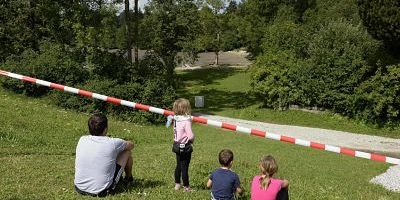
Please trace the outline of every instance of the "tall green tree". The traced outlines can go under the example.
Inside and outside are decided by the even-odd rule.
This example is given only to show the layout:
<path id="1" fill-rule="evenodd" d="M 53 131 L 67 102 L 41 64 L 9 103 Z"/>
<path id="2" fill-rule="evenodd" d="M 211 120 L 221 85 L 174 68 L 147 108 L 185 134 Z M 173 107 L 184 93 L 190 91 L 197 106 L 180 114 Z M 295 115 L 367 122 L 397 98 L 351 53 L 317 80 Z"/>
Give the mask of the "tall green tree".
<path id="1" fill-rule="evenodd" d="M 207 7 L 211 8 L 213 15 L 211 19 L 207 19 L 212 21 L 213 22 L 212 26 L 206 26 L 203 28 L 208 29 L 205 34 L 213 34 L 215 39 L 213 40 L 211 45 L 213 50 L 215 54 L 215 60 L 214 64 L 219 66 L 219 53 L 221 49 L 221 38 L 222 32 L 221 27 L 223 22 L 222 21 L 222 16 L 221 12 L 225 11 L 227 4 L 231 1 L 229 0 L 205 0 L 204 2 L 204 6 Z"/>
<path id="2" fill-rule="evenodd" d="M 216 15 L 213 12 L 210 7 L 203 7 L 199 12 L 199 16 L 201 27 L 198 36 L 197 35 L 196 40 L 197 48 L 201 51 L 213 51 L 215 54 L 215 65 L 218 65 L 218 53 L 220 49 L 219 38 L 220 33 L 219 22 Z"/>
<path id="3" fill-rule="evenodd" d="M 31 49 L 38 50 L 38 41 L 44 38 L 58 40 L 57 36 L 58 36 L 53 27 L 58 25 L 60 23 L 59 18 L 60 18 L 58 12 L 60 8 L 58 8 L 46 0 L 39 0 L 35 1 L 31 0 L 28 1 L 24 0 L 11 0 L 9 1 L 1 1 L 0 8 L 0 46 L 2 47 L 0 51 L 0 61 L 3 61 L 7 57 L 13 54 L 21 54 L 26 49 Z"/>
<path id="4" fill-rule="evenodd" d="M 249 22 L 249 26 L 245 29 L 247 41 L 246 42 L 248 51 L 252 53 L 255 57 L 257 55 L 262 51 L 260 46 L 262 37 L 266 27 L 270 21 L 272 21 L 278 9 L 280 1 L 272 0 L 248 0 L 243 3 L 245 14 L 244 19 Z"/>
<path id="5" fill-rule="evenodd" d="M 387 0 L 383 1 L 379 0 L 357 0 L 359 11 L 360 16 L 365 26 L 370 34 L 376 39 L 384 41 L 385 45 L 394 53 L 400 55 L 400 1 L 396 0 Z"/>
<path id="6" fill-rule="evenodd" d="M 196 35 L 195 34 L 198 29 L 198 9 L 194 1 L 180 0 L 154 0 L 149 3 L 149 6 L 145 8 L 145 15 L 140 30 L 142 33 L 142 38 L 145 42 L 144 47 L 152 51 L 155 55 L 161 59 L 164 64 L 167 77 L 173 77 L 174 71 L 178 58 L 178 52 L 182 51 L 191 55 L 194 51 L 194 46 L 193 42 Z"/>
<path id="7" fill-rule="evenodd" d="M 11 0 L 0 3 L 0 41 L 2 48 L 1 50 L 0 61 L 11 55 L 20 55 L 24 50 L 28 49 L 39 50 L 39 44 L 44 40 L 74 47 L 87 49 L 88 46 L 105 47 L 112 45 L 114 38 L 115 16 L 116 10 L 113 5 L 103 0 L 58 1 L 44 0 Z"/>
<path id="8" fill-rule="evenodd" d="M 270 23 L 274 21 L 277 15 L 282 7 L 291 7 L 289 8 L 284 8 L 287 10 L 292 10 L 295 14 L 294 20 L 297 22 L 303 22 L 303 16 L 308 8 L 313 7 L 315 3 L 315 0 L 248 0 L 243 2 L 244 17 L 245 21 L 249 24 L 245 30 L 246 45 L 247 49 L 255 56 L 259 55 L 263 51 L 260 45 L 264 36 L 265 29 Z"/>
<path id="9" fill-rule="evenodd" d="M 241 4 L 237 5 L 236 1 L 231 1 L 227 7 L 226 6 L 225 12 L 222 14 L 221 33 L 222 31 L 220 44 L 221 50 L 226 51 L 237 49 L 245 46 L 245 36 L 243 33 L 246 28 L 246 23 L 247 23 L 244 19 L 240 8 Z"/>

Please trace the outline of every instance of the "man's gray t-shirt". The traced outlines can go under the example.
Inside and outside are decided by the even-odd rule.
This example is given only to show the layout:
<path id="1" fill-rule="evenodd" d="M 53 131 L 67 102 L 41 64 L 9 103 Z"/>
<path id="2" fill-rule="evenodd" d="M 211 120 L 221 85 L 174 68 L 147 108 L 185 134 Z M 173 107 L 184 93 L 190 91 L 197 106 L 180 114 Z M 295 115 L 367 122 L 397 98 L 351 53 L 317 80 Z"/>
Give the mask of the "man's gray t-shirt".
<path id="1" fill-rule="evenodd" d="M 117 138 L 112 138 L 105 136 L 97 136 L 87 135 L 81 137 L 79 141 L 76 149 L 75 172 L 75 178 L 74 183 L 76 187 L 82 191 L 93 194 L 97 194 L 109 187 L 112 183 L 115 171 L 118 154 L 124 150 L 126 145 L 124 140 Z"/>

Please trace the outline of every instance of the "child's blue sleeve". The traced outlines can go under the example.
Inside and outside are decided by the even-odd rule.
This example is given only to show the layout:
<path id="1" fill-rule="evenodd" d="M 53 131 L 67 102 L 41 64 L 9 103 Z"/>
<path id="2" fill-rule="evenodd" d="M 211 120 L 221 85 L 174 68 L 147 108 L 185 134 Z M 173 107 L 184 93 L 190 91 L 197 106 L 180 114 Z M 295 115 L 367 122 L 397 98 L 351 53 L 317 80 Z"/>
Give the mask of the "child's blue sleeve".
<path id="1" fill-rule="evenodd" d="M 168 128 L 171 124 L 173 117 L 174 116 L 170 115 L 167 117 L 166 127 Z"/>
<path id="2" fill-rule="evenodd" d="M 241 186 L 240 179 L 238 175 L 236 174 L 235 173 L 234 186 L 236 188 L 237 188 Z"/>

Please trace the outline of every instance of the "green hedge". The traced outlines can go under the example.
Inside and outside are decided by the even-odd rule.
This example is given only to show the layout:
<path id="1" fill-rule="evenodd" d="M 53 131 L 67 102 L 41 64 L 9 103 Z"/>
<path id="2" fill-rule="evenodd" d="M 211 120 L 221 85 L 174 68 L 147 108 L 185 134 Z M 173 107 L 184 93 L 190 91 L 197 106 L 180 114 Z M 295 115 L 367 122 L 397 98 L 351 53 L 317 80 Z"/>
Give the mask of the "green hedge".
<path id="1" fill-rule="evenodd" d="M 12 56 L 7 58 L 6 62 L 1 65 L 1 68 L 7 71 L 37 78 L 52 82 L 56 82 L 62 84 L 72 85 L 83 82 L 88 76 L 88 71 L 84 69 L 83 65 L 77 62 L 73 58 L 72 52 L 65 47 L 57 44 L 49 43 L 42 43 L 39 53 L 32 50 L 25 50 L 21 56 Z M 34 96 L 39 96 L 45 94 L 48 90 L 48 88 L 38 86 L 16 80 L 9 79 L 5 79 L 1 82 L 3 86 L 16 92 Z"/>
<path id="2" fill-rule="evenodd" d="M 328 108 L 340 113 L 349 114 L 353 113 L 352 106 L 352 97 L 356 88 L 373 74 L 376 69 L 377 58 L 375 56 L 380 48 L 380 43 L 372 38 L 368 33 L 359 26 L 355 26 L 347 22 L 341 21 L 336 21 L 328 24 L 315 33 L 309 44 L 307 51 L 309 55 L 308 66 L 304 67 L 304 73 L 310 74 L 308 78 L 304 79 L 307 83 L 309 89 L 318 95 L 316 99 L 312 101 L 319 107 Z"/>
<path id="3" fill-rule="evenodd" d="M 142 84 L 135 82 L 128 82 L 123 84 L 119 84 L 115 81 L 104 79 L 102 80 L 91 80 L 82 85 L 78 85 L 77 87 L 88 91 L 92 91 L 104 95 L 144 104 L 162 108 L 169 108 L 176 97 L 174 89 L 163 81 L 149 80 L 142 85 Z M 158 114 L 153 114 L 148 112 L 135 110 L 135 109 L 124 106 L 119 106 L 99 100 L 73 95 L 66 93 L 54 91 L 52 97 L 57 105 L 70 109 L 73 109 L 82 112 L 101 112 L 115 115 L 123 119 L 139 123 L 151 122 L 152 123 L 165 121 L 164 117 Z"/>
<path id="4" fill-rule="evenodd" d="M 53 43 L 46 42 L 41 45 L 40 51 L 36 52 L 31 50 L 26 50 L 22 55 L 18 56 L 9 57 L 6 62 L 1 65 L 1 69 L 20 74 L 48 81 L 86 90 L 105 95 L 162 108 L 166 108 L 170 107 L 176 98 L 174 77 L 166 77 L 166 66 L 156 57 L 149 55 L 136 66 L 129 64 L 119 53 L 112 53 L 102 50 L 97 50 L 91 54 L 91 63 L 88 62 L 84 55 L 80 55 L 79 51 Z M 142 123 L 147 122 L 159 122 L 164 121 L 164 117 L 158 114 L 154 114 L 147 112 L 138 111 L 124 106 L 117 106 L 98 100 L 91 99 L 57 91 L 51 92 L 51 97 L 57 105 L 82 112 L 102 112 L 115 115 L 128 120 Z M 50 90 L 46 87 L 34 85 L 17 80 L 11 79 L 2 79 L 2 86 L 13 91 L 33 96 L 42 96 L 47 94 Z"/>
<path id="5" fill-rule="evenodd" d="M 286 109 L 289 105 L 294 104 L 298 101 L 300 92 L 297 88 L 296 76 L 295 71 L 302 66 L 294 57 L 292 53 L 283 51 L 281 52 L 266 54 L 259 56 L 252 70 L 252 75 L 251 82 L 252 92 L 258 96 L 259 98 L 264 100 L 264 105 L 277 109 Z"/>
<path id="6" fill-rule="evenodd" d="M 366 81 L 358 87 L 356 93 L 355 98 L 356 112 L 359 118 L 363 119 L 369 122 L 382 125 L 382 124 L 397 125 L 400 120 L 400 64 L 395 65 L 391 65 L 377 71 L 375 75 Z"/>
<path id="7" fill-rule="evenodd" d="M 270 25 L 266 32 L 263 47 L 263 55 L 259 56 L 253 66 L 251 84 L 253 93 L 263 100 L 265 106 L 277 109 L 286 109 L 291 105 L 298 105 L 304 107 L 316 107 L 328 109 L 347 116 L 357 118 L 363 121 L 381 125 L 392 125 L 399 122 L 399 90 L 400 74 L 399 65 L 389 64 L 395 59 L 385 59 L 390 57 L 384 53 L 382 43 L 372 38 L 362 26 L 356 26 L 343 20 L 338 20 L 326 24 L 314 32 L 310 32 L 291 22 L 281 22 Z"/>

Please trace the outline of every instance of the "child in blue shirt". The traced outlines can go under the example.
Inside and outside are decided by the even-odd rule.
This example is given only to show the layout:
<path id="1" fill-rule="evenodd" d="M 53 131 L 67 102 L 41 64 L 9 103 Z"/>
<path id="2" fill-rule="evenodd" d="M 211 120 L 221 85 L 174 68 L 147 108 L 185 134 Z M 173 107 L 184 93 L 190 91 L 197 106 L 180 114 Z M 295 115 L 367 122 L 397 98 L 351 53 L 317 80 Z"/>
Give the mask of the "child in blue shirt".
<path id="1" fill-rule="evenodd" d="M 214 170 L 212 174 L 211 174 L 207 183 L 207 187 L 211 189 L 211 198 L 214 200 L 235 200 L 235 194 L 237 193 L 241 194 L 243 191 L 240 184 L 239 176 L 234 172 L 230 169 L 233 164 L 233 152 L 228 149 L 222 149 L 219 154 L 219 163 L 221 164 L 221 168 Z"/>

